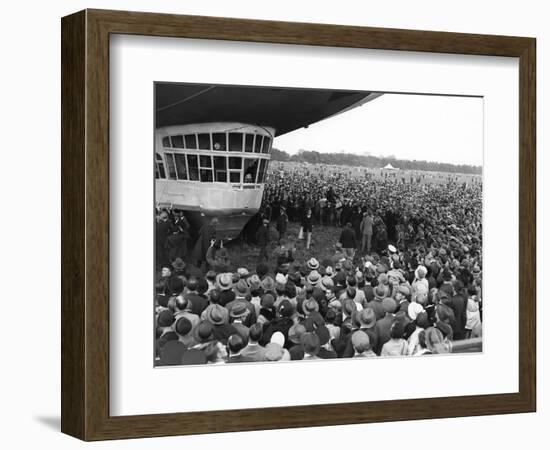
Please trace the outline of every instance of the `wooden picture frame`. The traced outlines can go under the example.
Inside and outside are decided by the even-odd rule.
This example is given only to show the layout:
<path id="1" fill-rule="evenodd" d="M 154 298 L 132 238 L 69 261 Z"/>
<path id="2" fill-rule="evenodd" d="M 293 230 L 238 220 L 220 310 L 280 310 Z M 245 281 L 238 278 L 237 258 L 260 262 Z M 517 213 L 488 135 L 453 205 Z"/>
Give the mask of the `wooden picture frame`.
<path id="1" fill-rule="evenodd" d="M 266 21 L 99 10 L 86 10 L 62 18 L 62 361 L 62 432 L 86 440 L 95 440 L 286 428 L 524 412 L 536 411 L 536 216 L 535 39 L 529 38 Z M 519 58 L 519 180 L 519 267 L 528 266 L 531 270 L 519 270 L 519 287 L 521 306 L 519 313 L 519 393 L 367 402 L 134 416 L 109 416 L 109 36 L 116 33 L 139 35 L 392 50 L 514 57 Z"/>

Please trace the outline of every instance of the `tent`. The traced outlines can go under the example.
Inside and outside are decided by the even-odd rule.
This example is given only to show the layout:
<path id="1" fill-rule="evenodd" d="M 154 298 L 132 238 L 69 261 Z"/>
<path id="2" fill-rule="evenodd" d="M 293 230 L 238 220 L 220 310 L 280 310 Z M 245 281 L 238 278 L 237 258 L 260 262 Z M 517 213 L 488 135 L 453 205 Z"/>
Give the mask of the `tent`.
<path id="1" fill-rule="evenodd" d="M 382 168 L 385 170 L 398 170 L 400 169 L 393 167 L 389 162 L 387 165 Z"/>

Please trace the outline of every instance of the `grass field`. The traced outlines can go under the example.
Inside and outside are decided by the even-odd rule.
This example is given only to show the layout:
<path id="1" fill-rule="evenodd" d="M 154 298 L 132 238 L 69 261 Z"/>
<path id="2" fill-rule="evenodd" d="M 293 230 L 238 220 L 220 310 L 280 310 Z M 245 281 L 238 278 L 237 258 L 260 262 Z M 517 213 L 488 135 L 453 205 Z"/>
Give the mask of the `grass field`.
<path id="1" fill-rule="evenodd" d="M 313 256 L 320 261 L 333 255 L 334 251 L 334 245 L 337 241 L 340 235 L 341 229 L 333 226 L 314 226 L 312 236 L 310 250 L 305 250 L 305 240 L 297 240 L 300 224 L 290 222 L 286 236 L 290 243 L 293 243 L 296 249 L 294 257 L 297 261 L 305 262 Z M 258 263 L 259 247 L 242 243 L 238 239 L 229 243 L 226 247 L 230 255 L 232 269 L 235 270 L 240 267 L 245 267 L 253 271 Z M 277 245 L 277 233 L 272 223 L 270 227 L 271 234 L 270 235 L 272 244 L 268 250 L 269 258 L 268 264 L 271 270 L 275 267 L 276 263 L 273 252 Z"/>

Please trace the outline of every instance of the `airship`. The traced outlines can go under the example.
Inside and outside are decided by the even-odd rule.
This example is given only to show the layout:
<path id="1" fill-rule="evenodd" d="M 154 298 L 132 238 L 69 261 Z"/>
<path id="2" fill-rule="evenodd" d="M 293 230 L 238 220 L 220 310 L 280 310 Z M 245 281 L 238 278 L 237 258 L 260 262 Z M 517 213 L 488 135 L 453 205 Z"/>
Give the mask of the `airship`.
<path id="1" fill-rule="evenodd" d="M 272 146 L 275 138 L 360 106 L 380 96 L 381 93 L 343 90 L 239 86 L 160 82 L 155 84 L 155 153 L 154 157 L 155 175 L 155 201 L 159 208 L 173 208 L 182 210 L 192 227 L 197 230 L 207 221 L 217 217 L 216 234 L 222 239 L 236 238 L 248 221 L 258 212 L 261 205 Z"/>

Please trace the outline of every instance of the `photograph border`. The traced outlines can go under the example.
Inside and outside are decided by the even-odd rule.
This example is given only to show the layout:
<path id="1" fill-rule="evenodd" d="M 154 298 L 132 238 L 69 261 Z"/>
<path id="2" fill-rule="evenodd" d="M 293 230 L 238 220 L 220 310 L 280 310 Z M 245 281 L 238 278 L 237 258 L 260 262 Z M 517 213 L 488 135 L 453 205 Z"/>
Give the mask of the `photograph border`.
<path id="1" fill-rule="evenodd" d="M 61 22 L 62 130 L 62 233 L 61 426 L 62 432 L 86 440 L 129 438 L 346 424 L 526 412 L 536 411 L 536 40 L 531 38 L 271 21 L 103 10 L 85 10 L 63 18 Z M 512 57 L 519 57 L 519 211 L 519 300 L 519 391 L 514 393 L 247 409 L 129 416 L 109 416 L 109 38 L 110 34 L 119 34 L 355 48 Z"/>

